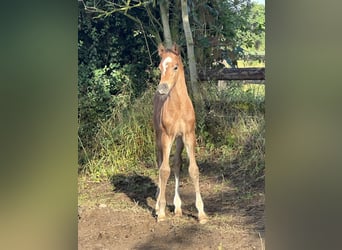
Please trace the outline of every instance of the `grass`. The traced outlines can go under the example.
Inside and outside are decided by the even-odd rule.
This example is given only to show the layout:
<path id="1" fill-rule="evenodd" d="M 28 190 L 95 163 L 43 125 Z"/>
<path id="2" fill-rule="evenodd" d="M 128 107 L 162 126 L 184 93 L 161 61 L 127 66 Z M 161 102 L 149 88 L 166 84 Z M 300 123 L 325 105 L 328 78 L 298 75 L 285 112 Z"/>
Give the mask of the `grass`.
<path id="1" fill-rule="evenodd" d="M 100 124 L 100 129 L 95 138 L 96 144 L 94 157 L 83 167 L 83 173 L 89 174 L 93 179 L 98 180 L 104 179 L 116 174 L 134 172 L 153 172 L 154 166 L 154 135 L 152 129 L 152 121 L 151 117 L 152 111 L 152 100 L 153 92 L 151 88 L 139 99 L 138 99 L 126 109 L 122 110 L 113 110 L 112 116 L 106 121 Z"/>
<path id="2" fill-rule="evenodd" d="M 199 144 L 200 148 L 200 155 L 199 160 L 218 164 L 223 166 L 224 170 L 232 174 L 238 175 L 241 179 L 250 178 L 249 182 L 264 180 L 265 124 L 264 116 L 265 108 L 265 90 L 264 85 L 258 85 L 254 84 L 242 85 L 238 82 L 230 84 L 225 90 L 217 91 L 216 86 L 209 83 L 206 87 L 207 91 L 206 110 L 207 108 L 206 116 L 200 118 Z"/>
<path id="3" fill-rule="evenodd" d="M 265 67 L 265 63 L 261 61 L 250 61 L 238 60 L 237 63 L 239 68 L 252 67 Z"/>

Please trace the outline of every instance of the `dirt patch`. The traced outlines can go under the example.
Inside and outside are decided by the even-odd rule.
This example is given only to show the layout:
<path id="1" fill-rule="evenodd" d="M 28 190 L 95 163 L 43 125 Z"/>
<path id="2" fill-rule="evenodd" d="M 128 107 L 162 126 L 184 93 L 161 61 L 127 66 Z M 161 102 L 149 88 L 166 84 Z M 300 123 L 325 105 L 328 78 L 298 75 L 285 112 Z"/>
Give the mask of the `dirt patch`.
<path id="1" fill-rule="evenodd" d="M 173 205 L 174 183 L 171 177 L 167 187 L 167 202 L 168 206 L 167 213 L 168 218 L 165 222 L 157 223 L 154 214 L 156 181 L 147 176 L 139 175 L 121 175 L 113 176 L 110 181 L 98 183 L 89 181 L 86 177 L 79 177 L 79 198 L 78 249 L 135 249 L 139 250 L 162 249 L 264 249 L 264 194 L 260 189 L 246 192 L 241 192 L 238 187 L 221 175 L 207 172 L 201 176 L 201 191 L 206 211 L 211 220 L 203 226 L 197 222 L 197 211 L 195 207 L 195 196 L 192 184 L 186 173 L 182 173 L 180 193 L 182 199 L 183 218 L 173 217 Z"/>

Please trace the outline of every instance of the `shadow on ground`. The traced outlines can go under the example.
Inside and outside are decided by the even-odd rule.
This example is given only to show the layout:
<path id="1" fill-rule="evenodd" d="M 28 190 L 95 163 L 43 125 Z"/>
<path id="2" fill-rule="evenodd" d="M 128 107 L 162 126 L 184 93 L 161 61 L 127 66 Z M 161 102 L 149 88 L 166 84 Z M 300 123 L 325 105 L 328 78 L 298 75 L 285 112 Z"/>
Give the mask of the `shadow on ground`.
<path id="1" fill-rule="evenodd" d="M 182 227 L 178 228 L 174 228 L 171 232 L 168 230 L 160 230 L 160 232 L 156 234 L 151 235 L 144 243 L 140 243 L 136 245 L 133 249 L 138 250 L 176 249 L 193 249 L 193 244 L 198 242 L 201 238 L 201 235 L 205 235 L 206 238 L 209 234 L 208 231 L 199 225 L 189 225 Z M 164 225 L 165 228 L 169 225 Z"/>
<path id="2" fill-rule="evenodd" d="M 233 174 L 237 167 L 230 163 L 214 164 L 216 163 L 203 163 L 199 165 L 202 178 L 211 184 L 211 189 L 204 193 L 205 195 L 203 199 L 208 215 L 237 215 L 242 216 L 247 219 L 243 222 L 247 225 L 252 225 L 253 228 L 258 231 L 264 233 L 265 229 L 264 216 L 265 208 L 264 181 L 255 182 L 251 185 L 248 178 L 244 178 Z M 220 190 L 215 190 L 215 184 L 218 188 Z"/>
<path id="3" fill-rule="evenodd" d="M 120 174 L 116 175 L 113 175 L 110 179 L 112 185 L 114 189 L 114 192 L 121 192 L 127 195 L 133 203 L 137 204 L 144 209 L 150 211 L 152 216 L 156 218 L 157 216 L 155 212 L 155 208 L 151 206 L 148 202 L 148 200 L 152 200 L 156 203 L 157 186 L 153 180 L 149 177 L 141 175 L 135 174 L 127 175 Z M 193 213 L 184 210 L 182 215 L 188 218 L 196 219 L 197 217 L 193 215 Z M 174 205 L 168 202 L 166 209 L 168 212 L 173 213 L 174 211 Z M 167 195 L 170 195 L 169 190 L 167 190 Z M 170 177 L 169 182 L 172 182 Z M 195 199 L 195 195 L 193 198 Z"/>
<path id="4" fill-rule="evenodd" d="M 264 219 L 264 197 L 256 197 L 259 193 L 263 195 L 263 185 L 256 187 L 252 187 L 246 188 L 243 180 L 239 180 L 230 175 L 231 171 L 228 168 L 213 164 L 201 163 L 199 166 L 201 174 L 200 181 L 202 197 L 205 205 L 205 210 L 209 216 L 224 215 L 236 215 L 246 217 L 245 225 L 252 225 L 255 230 L 262 232 L 265 230 Z M 131 201 L 150 212 L 152 217 L 156 217 L 154 206 L 156 199 L 157 185 L 150 177 L 137 174 L 125 175 L 119 174 L 111 177 L 111 183 L 115 192 L 120 192 L 124 193 L 129 197 Z M 183 202 L 182 206 L 183 214 L 185 218 L 197 220 L 197 211 L 195 205 L 195 194 L 193 189 L 193 185 L 188 175 L 187 168 L 183 166 L 181 173 L 180 195 Z M 169 180 L 170 185 L 166 192 L 168 202 L 167 209 L 171 214 L 174 210 L 172 203 L 174 193 L 173 180 L 171 177 Z M 147 202 L 152 200 L 155 202 Z"/>
<path id="5" fill-rule="evenodd" d="M 148 198 L 155 200 L 155 196 L 157 191 L 157 187 L 153 180 L 149 177 L 136 174 L 128 175 L 118 174 L 120 175 L 115 175 L 110 178 L 110 180 L 115 192 L 121 192 L 126 194 L 130 198 L 132 202 L 136 203 L 143 208 L 151 211 L 151 212 L 155 209 L 148 205 Z"/>

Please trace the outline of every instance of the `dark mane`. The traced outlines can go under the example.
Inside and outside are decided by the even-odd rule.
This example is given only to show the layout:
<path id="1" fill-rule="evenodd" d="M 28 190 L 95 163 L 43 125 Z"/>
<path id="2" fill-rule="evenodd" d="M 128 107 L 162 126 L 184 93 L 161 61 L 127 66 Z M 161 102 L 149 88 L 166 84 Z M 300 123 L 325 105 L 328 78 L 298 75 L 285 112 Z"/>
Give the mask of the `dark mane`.
<path id="1" fill-rule="evenodd" d="M 181 54 L 179 53 L 178 53 L 170 49 L 166 49 L 165 52 L 169 52 L 175 55 L 179 56 Z"/>
<path id="2" fill-rule="evenodd" d="M 159 126 L 161 121 L 161 118 L 162 108 L 168 96 L 169 95 L 162 95 L 157 92 L 156 92 L 154 96 L 153 103 L 154 107 L 153 112 L 153 121 L 154 127 L 156 130 Z"/>

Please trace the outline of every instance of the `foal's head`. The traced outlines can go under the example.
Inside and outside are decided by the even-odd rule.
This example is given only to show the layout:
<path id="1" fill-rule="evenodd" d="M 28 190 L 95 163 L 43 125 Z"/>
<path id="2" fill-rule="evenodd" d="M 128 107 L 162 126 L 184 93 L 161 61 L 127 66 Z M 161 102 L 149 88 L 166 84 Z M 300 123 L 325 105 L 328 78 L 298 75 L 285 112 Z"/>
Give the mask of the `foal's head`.
<path id="1" fill-rule="evenodd" d="M 172 48 L 173 49 L 166 49 L 161 43 L 158 47 L 158 53 L 161 58 L 161 61 L 159 65 L 159 68 L 161 72 L 161 77 L 157 90 L 158 93 L 162 95 L 167 95 L 176 83 L 177 82 L 179 73 L 183 74 L 183 66 L 178 47 L 174 44 Z"/>

